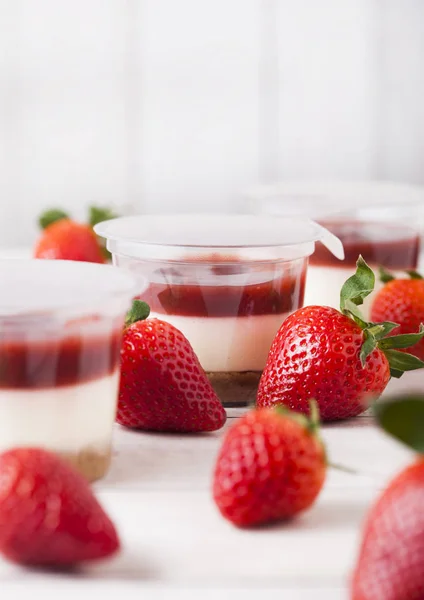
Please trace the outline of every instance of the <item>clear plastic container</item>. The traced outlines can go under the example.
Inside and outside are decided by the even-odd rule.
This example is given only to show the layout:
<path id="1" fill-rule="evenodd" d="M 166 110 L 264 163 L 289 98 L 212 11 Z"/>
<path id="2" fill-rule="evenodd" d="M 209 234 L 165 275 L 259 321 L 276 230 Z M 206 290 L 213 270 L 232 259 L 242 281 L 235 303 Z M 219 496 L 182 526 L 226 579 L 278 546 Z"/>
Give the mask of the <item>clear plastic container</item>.
<path id="1" fill-rule="evenodd" d="M 313 218 L 340 238 L 345 249 L 345 261 L 337 261 L 320 243 L 310 261 L 305 293 L 305 305 L 317 304 L 338 307 L 340 290 L 345 280 L 354 272 L 359 253 L 376 272 L 380 265 L 400 276 L 405 270 L 418 269 L 420 253 L 420 228 L 424 213 L 424 195 L 414 188 L 414 194 L 407 188 L 384 184 L 340 184 L 335 186 L 306 184 L 296 186 L 292 184 L 258 189 L 247 196 L 246 204 L 254 213 L 280 216 L 290 214 Z M 373 294 L 364 301 L 363 314 L 368 317 Z M 382 285 L 377 279 L 376 290 Z"/>
<path id="2" fill-rule="evenodd" d="M 370 207 L 374 207 L 378 212 L 378 218 L 392 220 L 395 215 L 404 225 L 411 226 L 419 231 L 420 235 L 424 236 L 424 186 L 420 186 L 387 181 L 320 181 L 298 182 L 294 181 L 275 184 L 258 186 L 246 192 L 243 196 L 241 210 L 259 214 L 277 214 L 285 216 L 292 214 L 317 219 L 321 216 L 353 209 L 359 211 L 363 209 L 369 214 Z M 388 209 L 384 218 L 384 210 L 379 209 Z"/>
<path id="3" fill-rule="evenodd" d="M 39 446 L 61 454 L 91 481 L 102 477 L 108 470 L 111 454 L 112 429 L 115 418 L 119 380 L 119 356 L 124 318 L 135 292 L 135 282 L 129 275 L 110 266 L 79 262 L 51 260 L 2 259 L 0 266 L 0 452 L 15 446 Z M 143 282 L 138 280 L 138 291 L 143 290 Z"/>
<path id="4" fill-rule="evenodd" d="M 182 214 L 178 215 L 152 215 L 128 217 L 105 222 L 96 226 L 96 234 L 105 237 L 115 265 L 128 269 L 133 275 L 148 279 L 150 285 L 138 295 L 150 305 L 151 315 L 170 322 L 184 333 L 190 342 L 219 397 L 225 405 L 237 405 L 249 403 L 255 399 L 258 382 L 274 337 L 286 316 L 303 305 L 304 288 L 309 256 L 314 253 L 315 242 L 320 241 L 336 256 L 343 259 L 343 249 L 339 240 L 321 226 L 306 219 L 291 219 L 246 215 L 205 215 Z"/>

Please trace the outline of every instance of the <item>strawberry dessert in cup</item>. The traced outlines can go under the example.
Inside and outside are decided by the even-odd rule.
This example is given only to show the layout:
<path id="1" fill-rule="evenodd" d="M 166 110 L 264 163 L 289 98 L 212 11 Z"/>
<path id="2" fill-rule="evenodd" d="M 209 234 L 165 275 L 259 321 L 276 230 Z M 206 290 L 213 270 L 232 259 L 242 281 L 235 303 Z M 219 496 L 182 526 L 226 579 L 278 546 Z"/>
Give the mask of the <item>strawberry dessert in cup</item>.
<path id="1" fill-rule="evenodd" d="M 380 266 L 399 274 L 407 270 L 416 270 L 418 263 L 420 241 L 418 233 L 410 227 L 376 220 L 372 221 L 367 221 L 363 219 L 337 216 L 331 219 L 323 219 L 319 221 L 341 239 L 345 250 L 345 260 L 340 264 L 321 244 L 317 245 L 316 253 L 311 259 L 304 305 L 317 304 L 323 304 L 334 306 L 339 300 L 333 290 L 341 287 L 341 282 L 349 277 L 354 271 L 357 258 L 361 254 L 376 273 L 377 280 L 375 290 L 381 289 L 381 283 L 378 279 L 378 270 Z M 364 317 L 369 318 L 370 305 L 374 297 L 374 293 L 364 301 L 363 311 Z M 327 286 L 323 286 L 323 282 L 327 282 Z"/>
<path id="2" fill-rule="evenodd" d="M 90 481 L 100 478 L 107 472 L 110 463 L 112 430 L 117 406 L 121 336 L 126 312 L 129 308 L 134 291 L 134 281 L 128 274 L 118 271 L 111 266 L 69 261 L 12 259 L 0 261 L 0 427 L 0 452 L 15 447 L 37 446 L 60 454 L 70 462 Z"/>
<path id="3" fill-rule="evenodd" d="M 339 304 L 339 292 L 345 280 L 354 272 L 357 259 L 360 254 L 377 275 L 380 266 L 393 272 L 398 275 L 406 270 L 415 270 L 418 265 L 420 246 L 420 222 L 419 215 L 424 213 L 422 202 L 419 206 L 415 198 L 403 204 L 403 197 L 396 199 L 392 196 L 384 203 L 384 196 L 377 200 L 375 193 L 367 203 L 367 196 L 364 190 L 358 189 L 358 200 L 353 197 L 343 197 L 325 192 L 318 185 L 315 193 L 312 188 L 308 191 L 279 192 L 278 188 L 258 191 L 255 196 L 249 198 L 249 206 L 254 213 L 274 215 L 296 215 L 314 219 L 334 234 L 342 241 L 346 258 L 342 261 L 337 260 L 322 244 L 318 243 L 315 254 L 311 255 L 305 291 L 304 305 L 325 305 L 337 308 Z M 364 301 L 363 314 L 368 319 L 374 293 Z M 381 283 L 376 281 L 375 291 L 381 290 Z"/>
<path id="4" fill-rule="evenodd" d="M 273 339 L 285 318 L 303 304 L 304 287 L 309 256 L 314 252 L 315 243 L 319 240 L 337 256 L 343 259 L 343 249 L 339 240 L 320 226 L 308 220 L 261 217 L 249 215 L 209 215 L 182 214 L 178 215 L 151 215 L 126 217 L 105 222 L 95 227 L 96 233 L 107 239 L 107 247 L 116 266 L 129 269 L 133 275 L 149 279 L 147 290 L 140 290 L 139 297 L 150 305 L 150 316 L 170 322 L 187 337 L 219 398 L 227 406 L 248 404 L 255 400 L 258 383 Z"/>

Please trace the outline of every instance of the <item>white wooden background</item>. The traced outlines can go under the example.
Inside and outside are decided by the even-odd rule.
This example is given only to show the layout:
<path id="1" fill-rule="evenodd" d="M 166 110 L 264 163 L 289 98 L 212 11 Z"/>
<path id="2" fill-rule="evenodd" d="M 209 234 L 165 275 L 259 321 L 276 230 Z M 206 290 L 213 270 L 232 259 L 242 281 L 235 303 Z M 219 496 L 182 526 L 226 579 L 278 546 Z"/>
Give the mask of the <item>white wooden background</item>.
<path id="1" fill-rule="evenodd" d="M 207 210 L 228 208 L 237 201 L 241 190 L 251 185 L 280 179 L 337 178 L 361 179 L 378 178 L 418 183 L 424 182 L 424 3 L 420 0 L 36 0 L 0 0 L 0 246 L 25 243 L 35 232 L 35 217 L 42 208 L 58 202 L 80 214 L 89 202 L 112 202 L 121 207 L 132 206 L 142 210 Z"/>

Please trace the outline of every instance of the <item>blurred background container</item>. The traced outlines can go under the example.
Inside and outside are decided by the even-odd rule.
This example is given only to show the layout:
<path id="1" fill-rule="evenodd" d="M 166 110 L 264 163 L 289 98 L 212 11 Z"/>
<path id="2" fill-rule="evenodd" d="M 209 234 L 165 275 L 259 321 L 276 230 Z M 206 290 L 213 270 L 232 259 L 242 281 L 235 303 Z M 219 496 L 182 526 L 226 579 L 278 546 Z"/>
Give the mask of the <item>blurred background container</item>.
<path id="1" fill-rule="evenodd" d="M 231 210 L 239 206 L 241 191 L 258 185 L 293 180 L 393 181 L 424 185 L 424 2 L 417 0 L 135 0 L 0 0 L 0 246 L 30 243 L 36 234 L 36 217 L 42 209 L 57 204 L 82 217 L 89 203 L 113 204 L 119 209 L 151 212 Z"/>

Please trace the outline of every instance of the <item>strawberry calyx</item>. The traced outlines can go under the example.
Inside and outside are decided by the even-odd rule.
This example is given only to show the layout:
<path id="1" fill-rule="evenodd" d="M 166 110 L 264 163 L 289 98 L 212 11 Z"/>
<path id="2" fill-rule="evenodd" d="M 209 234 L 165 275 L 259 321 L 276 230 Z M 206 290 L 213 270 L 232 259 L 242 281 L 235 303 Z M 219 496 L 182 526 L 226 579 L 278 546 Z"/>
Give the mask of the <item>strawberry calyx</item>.
<path id="1" fill-rule="evenodd" d="M 424 338 L 424 327 L 422 323 L 417 333 L 409 334 L 389 335 L 399 324 L 391 322 L 374 323 L 365 321 L 358 307 L 363 304 L 363 300 L 374 290 L 375 282 L 375 274 L 360 255 L 356 264 L 356 272 L 343 284 L 340 295 L 340 311 L 355 322 L 364 332 L 364 340 L 360 353 L 361 364 L 364 366 L 369 355 L 377 348 L 384 353 L 389 363 L 391 377 L 400 378 L 404 372 L 418 369 L 424 367 L 424 362 L 412 355 L 400 350 L 410 348 Z"/>
<path id="2" fill-rule="evenodd" d="M 125 327 L 128 327 L 137 322 L 147 319 L 150 313 L 150 309 L 149 305 L 145 302 L 137 299 L 133 300 L 131 309 L 127 313 L 125 320 Z"/>
<path id="3" fill-rule="evenodd" d="M 317 402 L 312 398 L 309 402 L 309 416 L 296 412 L 281 404 L 275 406 L 272 410 L 283 417 L 289 418 L 291 419 L 303 427 L 311 436 L 315 437 L 322 447 L 324 454 L 326 465 L 332 469 L 351 474 L 357 474 L 357 471 L 349 467 L 339 464 L 331 462 L 328 459 L 326 446 L 321 436 L 319 408 Z"/>
<path id="4" fill-rule="evenodd" d="M 396 279 L 396 277 L 391 273 L 382 267 L 380 265 L 379 270 L 379 280 L 383 283 L 387 283 Z M 424 278 L 423 277 L 418 271 L 414 270 L 405 270 L 405 274 L 409 275 L 410 279 L 418 280 L 422 280 Z"/>
<path id="5" fill-rule="evenodd" d="M 88 225 L 92 227 L 103 221 L 110 220 L 116 218 L 117 216 L 112 210 L 106 207 L 91 206 L 89 207 L 88 220 Z M 38 220 L 39 225 L 42 229 L 46 229 L 50 225 L 60 220 L 70 218 L 69 214 L 58 208 L 52 208 L 43 212 L 40 216 Z"/>
<path id="6" fill-rule="evenodd" d="M 320 420 L 318 404 L 315 400 L 311 399 L 309 402 L 310 409 L 309 416 L 292 410 L 281 404 L 276 405 L 273 409 L 279 415 L 290 418 L 306 429 L 310 434 L 320 439 Z"/>
<path id="7" fill-rule="evenodd" d="M 272 410 L 283 417 L 289 418 L 301 425 L 309 434 L 316 438 L 321 445 L 323 450 L 326 464 L 330 468 L 350 474 L 359 474 L 356 470 L 337 463 L 330 462 L 328 459 L 326 446 L 321 436 L 320 421 L 319 408 L 316 400 L 312 399 L 309 402 L 309 416 L 292 410 L 281 404 L 274 406 Z"/>
<path id="8" fill-rule="evenodd" d="M 99 223 L 116 218 L 117 216 L 112 210 L 106 207 L 91 206 L 89 209 L 89 215 L 88 222 L 91 227 L 93 227 Z"/>
<path id="9" fill-rule="evenodd" d="M 118 215 L 114 213 L 111 209 L 105 207 L 91 206 L 89 209 L 88 220 L 89 224 L 92 228 L 99 223 L 116 218 Z M 107 248 L 105 240 L 98 237 L 99 244 L 101 248 L 103 255 L 106 260 L 111 260 L 111 254 Z"/>
<path id="10" fill-rule="evenodd" d="M 372 407 L 373 414 L 378 426 L 388 434 L 418 453 L 424 456 L 424 428 L 422 424 L 424 423 L 424 394 L 408 394 L 393 397 L 384 401 L 375 402 Z"/>
<path id="11" fill-rule="evenodd" d="M 68 214 L 62 210 L 57 208 L 53 208 L 43 212 L 38 219 L 38 223 L 41 229 L 45 229 L 52 224 L 61 220 L 70 218 Z"/>

